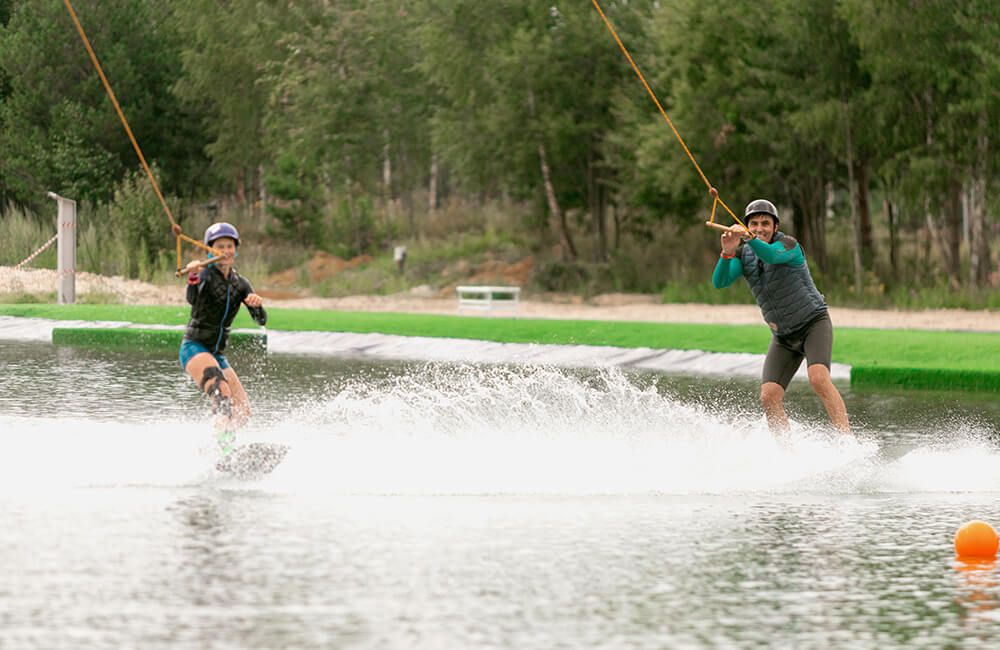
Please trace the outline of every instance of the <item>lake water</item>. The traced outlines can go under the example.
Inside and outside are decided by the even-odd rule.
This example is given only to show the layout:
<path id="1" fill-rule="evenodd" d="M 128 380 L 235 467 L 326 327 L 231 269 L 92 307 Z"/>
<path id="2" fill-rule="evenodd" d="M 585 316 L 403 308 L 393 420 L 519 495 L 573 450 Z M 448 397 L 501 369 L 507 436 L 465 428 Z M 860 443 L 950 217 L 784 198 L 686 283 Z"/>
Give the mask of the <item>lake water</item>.
<path id="1" fill-rule="evenodd" d="M 217 474 L 207 408 L 172 356 L 86 350 L 0 341 L 0 648 L 407 648 L 996 647 L 1000 642 L 1000 572 L 995 565 L 956 562 L 951 539 L 960 524 L 978 517 L 1000 526 L 1000 400 L 991 395 L 853 392 L 842 386 L 860 441 L 844 441 L 826 430 L 820 406 L 805 383 L 793 384 L 788 397 L 795 432 L 784 445 L 772 440 L 755 403 L 756 381 L 675 377 L 635 372 L 527 367 L 385 363 L 285 355 L 234 360 L 258 413 L 240 440 L 283 442 L 292 450 L 274 474 L 258 482 L 237 482 Z"/>

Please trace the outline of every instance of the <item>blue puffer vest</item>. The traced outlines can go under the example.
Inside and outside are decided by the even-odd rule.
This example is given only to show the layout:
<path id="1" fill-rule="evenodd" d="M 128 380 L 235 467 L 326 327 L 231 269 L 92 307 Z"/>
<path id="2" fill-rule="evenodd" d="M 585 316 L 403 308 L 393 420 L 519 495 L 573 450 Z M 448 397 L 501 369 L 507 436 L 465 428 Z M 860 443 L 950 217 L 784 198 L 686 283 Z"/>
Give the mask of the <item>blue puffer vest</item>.
<path id="1" fill-rule="evenodd" d="M 807 264 L 796 266 L 785 264 L 768 264 L 761 261 L 749 245 L 743 245 L 741 256 L 744 275 L 761 310 L 764 319 L 776 335 L 785 336 L 796 332 L 827 310 L 825 299 L 815 286 Z M 772 242 L 777 242 L 787 238 L 793 244 L 795 240 L 778 231 Z"/>

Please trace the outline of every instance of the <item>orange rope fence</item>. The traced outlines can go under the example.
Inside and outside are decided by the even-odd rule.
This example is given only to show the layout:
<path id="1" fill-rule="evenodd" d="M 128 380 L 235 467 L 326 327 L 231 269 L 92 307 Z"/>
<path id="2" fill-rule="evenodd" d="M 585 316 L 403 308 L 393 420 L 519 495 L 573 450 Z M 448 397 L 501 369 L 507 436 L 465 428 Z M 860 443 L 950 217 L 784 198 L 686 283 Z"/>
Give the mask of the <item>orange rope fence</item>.
<path id="1" fill-rule="evenodd" d="M 18 264 L 13 267 L 15 271 L 20 270 L 24 267 L 29 264 L 39 255 L 51 246 L 58 238 L 58 233 Z"/>

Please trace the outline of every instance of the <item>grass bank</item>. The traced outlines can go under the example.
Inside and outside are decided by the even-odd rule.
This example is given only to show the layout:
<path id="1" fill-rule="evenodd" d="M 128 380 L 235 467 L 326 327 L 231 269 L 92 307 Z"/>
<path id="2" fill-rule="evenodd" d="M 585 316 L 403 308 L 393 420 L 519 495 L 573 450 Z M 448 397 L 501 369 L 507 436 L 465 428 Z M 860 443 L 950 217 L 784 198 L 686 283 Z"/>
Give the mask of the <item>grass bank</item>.
<path id="1" fill-rule="evenodd" d="M 712 325 L 634 322 L 522 319 L 366 312 L 348 312 L 270 308 L 270 329 L 294 331 L 332 331 L 457 338 L 506 342 L 585 345 L 755 353 L 765 353 L 771 336 L 758 325 Z M 917 330 L 888 330 L 840 327 L 835 330 L 834 361 L 853 366 L 852 383 L 859 385 L 944 389 L 1000 390 L 1000 334 Z M 22 304 L 0 306 L 0 315 L 56 319 L 113 320 L 144 324 L 180 325 L 187 322 L 189 309 L 179 306 L 74 305 Z M 234 327 L 254 327 L 248 315 L 241 311 Z"/>

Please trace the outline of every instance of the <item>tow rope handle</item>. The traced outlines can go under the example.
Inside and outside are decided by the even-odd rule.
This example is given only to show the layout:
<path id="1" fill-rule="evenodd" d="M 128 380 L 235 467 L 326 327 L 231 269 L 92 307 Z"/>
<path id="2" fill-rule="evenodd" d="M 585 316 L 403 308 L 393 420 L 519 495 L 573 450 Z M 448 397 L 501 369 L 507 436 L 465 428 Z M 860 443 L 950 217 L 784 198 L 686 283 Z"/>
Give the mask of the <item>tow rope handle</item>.
<path id="1" fill-rule="evenodd" d="M 176 259 L 177 269 L 175 273 L 175 277 L 180 277 L 184 272 L 186 266 L 182 266 L 182 242 L 187 242 L 211 254 L 215 259 L 211 257 L 201 260 L 197 260 L 198 264 L 197 269 L 201 269 L 218 261 L 218 258 L 224 257 L 222 251 L 207 245 L 184 234 L 180 225 L 176 223 L 172 225 L 171 230 L 176 238 Z"/>
<path id="2" fill-rule="evenodd" d="M 710 187 L 709 191 L 713 198 L 713 202 L 710 220 L 705 222 L 705 226 L 722 231 L 729 231 L 731 228 L 715 221 L 716 211 L 716 207 L 720 202 L 717 191 L 714 187 Z M 733 216 L 749 237 L 753 237 L 746 225 L 734 214 L 731 216 Z"/>

